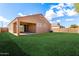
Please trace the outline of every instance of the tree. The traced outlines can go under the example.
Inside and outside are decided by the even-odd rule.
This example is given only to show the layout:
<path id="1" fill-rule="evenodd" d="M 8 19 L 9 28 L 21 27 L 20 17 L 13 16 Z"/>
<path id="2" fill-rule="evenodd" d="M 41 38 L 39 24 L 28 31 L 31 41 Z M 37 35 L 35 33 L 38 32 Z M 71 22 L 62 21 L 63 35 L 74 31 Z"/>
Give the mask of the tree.
<path id="1" fill-rule="evenodd" d="M 59 22 L 56 24 L 60 26 L 61 25 Z"/>
<path id="2" fill-rule="evenodd" d="M 79 12 L 79 3 L 76 3 L 74 4 L 77 12 Z"/>
<path id="3" fill-rule="evenodd" d="M 70 25 L 70 28 L 78 28 L 78 25 L 74 24 Z"/>
<path id="4" fill-rule="evenodd" d="M 59 28 L 65 28 L 65 26 L 62 26 L 58 21 L 57 25 L 61 27 Z"/>
<path id="5" fill-rule="evenodd" d="M 61 25 L 60 28 L 64 28 L 66 27 Z"/>

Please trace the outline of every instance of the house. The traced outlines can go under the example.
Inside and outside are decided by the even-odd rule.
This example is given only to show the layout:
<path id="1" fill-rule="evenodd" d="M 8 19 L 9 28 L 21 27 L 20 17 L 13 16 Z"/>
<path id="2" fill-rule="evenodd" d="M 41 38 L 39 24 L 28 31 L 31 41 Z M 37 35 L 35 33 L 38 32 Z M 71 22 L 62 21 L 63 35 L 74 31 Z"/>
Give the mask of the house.
<path id="1" fill-rule="evenodd" d="M 40 33 L 49 32 L 51 27 L 51 25 L 47 20 L 42 14 L 33 14 L 35 15 L 30 15 L 26 16 L 16 17 L 13 21 L 8 24 L 8 28 L 9 32 L 18 36 L 19 35 L 24 35 L 34 33 Z"/>

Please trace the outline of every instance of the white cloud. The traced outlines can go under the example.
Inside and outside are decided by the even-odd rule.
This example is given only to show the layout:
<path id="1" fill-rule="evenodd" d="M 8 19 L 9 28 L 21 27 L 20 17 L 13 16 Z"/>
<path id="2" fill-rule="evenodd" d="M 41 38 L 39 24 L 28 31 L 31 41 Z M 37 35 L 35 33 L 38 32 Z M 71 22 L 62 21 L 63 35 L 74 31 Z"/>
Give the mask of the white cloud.
<path id="1" fill-rule="evenodd" d="M 51 5 L 50 9 L 57 8 L 58 9 L 62 9 L 60 8 L 64 6 L 64 3 L 60 3 L 59 5 Z"/>
<path id="2" fill-rule="evenodd" d="M 7 22 L 8 22 L 8 20 L 2 16 L 0 16 L 0 21 Z"/>
<path id="3" fill-rule="evenodd" d="M 18 13 L 18 16 L 26 16 L 24 14 L 20 13 Z"/>
<path id="4" fill-rule="evenodd" d="M 62 21 L 60 20 L 56 20 L 57 23 L 60 23 Z"/>
<path id="5" fill-rule="evenodd" d="M 60 8 L 64 6 L 64 3 L 60 3 L 58 6 L 59 8 L 60 6 Z"/>
<path id="6" fill-rule="evenodd" d="M 70 5 L 70 3 L 66 3 L 66 5 L 64 5 L 64 3 L 61 3 L 57 5 L 51 5 L 49 9 L 49 10 L 46 11 L 45 16 L 49 21 L 53 19 L 52 18 L 60 17 L 63 16 L 67 15 L 68 16 L 72 16 L 77 14 L 77 13 L 74 8 L 70 9 L 65 9 L 66 6 L 69 7 L 73 7 L 75 5 L 71 3 Z M 55 12 L 54 11 L 53 9 L 55 8 L 59 10 Z"/>
<path id="7" fill-rule="evenodd" d="M 61 10 L 57 12 L 56 15 L 58 17 L 64 16 L 64 12 Z"/>
<path id="8" fill-rule="evenodd" d="M 54 8 L 58 8 L 58 5 L 51 5 L 50 9 L 52 10 Z"/>
<path id="9" fill-rule="evenodd" d="M 66 3 L 68 4 L 66 5 L 70 7 L 75 5 L 72 3 Z"/>
<path id="10" fill-rule="evenodd" d="M 77 13 L 73 8 L 72 10 L 68 9 L 67 11 L 66 9 L 66 12 L 68 16 L 72 16 L 77 14 Z"/>
<path id="11" fill-rule="evenodd" d="M 53 11 L 54 10 L 49 9 L 51 10 L 46 11 L 45 16 L 50 22 L 55 14 Z"/>
<path id="12" fill-rule="evenodd" d="M 0 27 L 7 27 L 8 23 L 11 21 L 9 19 L 8 21 L 5 17 L 1 16 L 0 17 Z"/>
<path id="13" fill-rule="evenodd" d="M 65 21 L 71 22 L 75 20 L 73 19 L 66 19 Z"/>
<path id="14" fill-rule="evenodd" d="M 62 3 L 58 5 L 51 5 L 50 9 L 46 11 L 45 16 L 49 21 L 50 23 L 52 19 L 53 18 L 63 16 L 64 16 L 64 14 L 62 10 L 61 10 L 56 13 L 53 11 L 53 8 L 61 9 L 60 5 L 61 6 L 64 6 L 64 4 Z"/>

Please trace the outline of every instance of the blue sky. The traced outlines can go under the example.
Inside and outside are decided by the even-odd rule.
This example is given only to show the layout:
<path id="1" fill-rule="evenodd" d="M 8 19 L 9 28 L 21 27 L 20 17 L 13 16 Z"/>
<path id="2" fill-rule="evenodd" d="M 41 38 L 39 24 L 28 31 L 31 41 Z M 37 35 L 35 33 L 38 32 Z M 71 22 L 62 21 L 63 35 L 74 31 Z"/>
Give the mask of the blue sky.
<path id="1" fill-rule="evenodd" d="M 18 4 L 14 3 L 15 4 L 8 3 L 10 4 L 6 3 L 8 4 L 0 4 L 0 28 L 1 26 L 6 27 L 8 23 L 14 19 L 14 18 L 18 16 L 22 16 L 36 14 L 40 13 L 44 15 L 50 23 L 57 23 L 58 22 L 62 24 L 60 25 L 63 25 L 67 27 L 72 24 L 78 24 L 79 26 L 79 22 L 78 18 L 79 20 L 79 15 L 78 14 L 75 10 L 74 4 L 60 3 L 24 3 L 26 4 L 22 3 L 16 3 Z"/>

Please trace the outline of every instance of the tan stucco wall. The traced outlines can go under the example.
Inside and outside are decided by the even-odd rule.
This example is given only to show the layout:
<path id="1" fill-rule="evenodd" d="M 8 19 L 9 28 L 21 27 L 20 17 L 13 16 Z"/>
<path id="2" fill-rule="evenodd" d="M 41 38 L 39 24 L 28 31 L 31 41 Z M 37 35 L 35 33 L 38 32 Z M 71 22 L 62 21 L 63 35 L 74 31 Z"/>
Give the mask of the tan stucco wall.
<path id="1" fill-rule="evenodd" d="M 11 22 L 8 26 L 8 29 L 10 33 L 14 33 L 14 23 L 18 21 L 17 20 L 16 18 L 15 20 Z"/>
<path id="2" fill-rule="evenodd" d="M 38 33 L 49 32 L 50 30 L 50 26 L 48 24 L 44 23 L 37 23 L 37 24 L 36 28 L 37 26 L 36 31 Z"/>
<path id="3" fill-rule="evenodd" d="M 36 24 L 29 24 L 29 32 L 35 33 L 36 31 Z"/>

